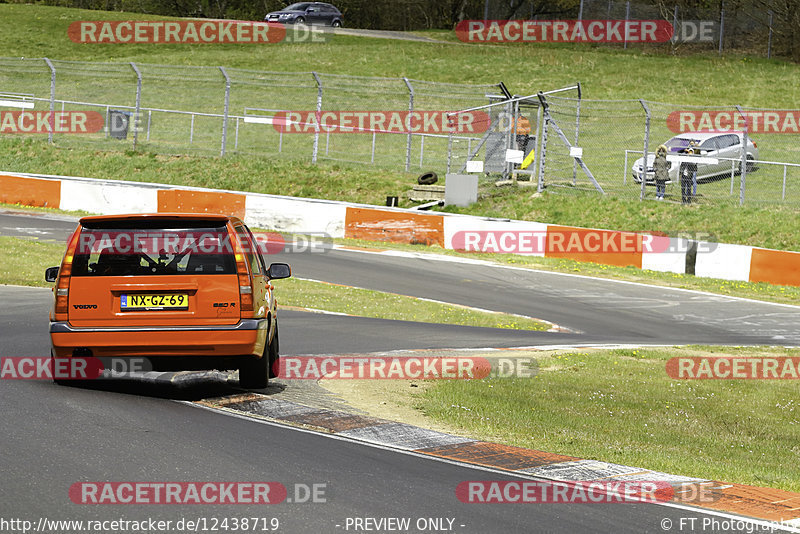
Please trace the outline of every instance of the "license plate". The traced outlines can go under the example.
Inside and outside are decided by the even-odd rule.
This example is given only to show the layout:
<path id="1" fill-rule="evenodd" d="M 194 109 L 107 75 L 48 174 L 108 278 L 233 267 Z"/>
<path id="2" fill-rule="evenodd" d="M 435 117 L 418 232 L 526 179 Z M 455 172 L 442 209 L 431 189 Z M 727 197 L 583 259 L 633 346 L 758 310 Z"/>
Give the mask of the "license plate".
<path id="1" fill-rule="evenodd" d="M 177 309 L 188 309 L 188 294 L 123 294 L 121 297 L 121 311 L 138 310 L 154 310 Z"/>

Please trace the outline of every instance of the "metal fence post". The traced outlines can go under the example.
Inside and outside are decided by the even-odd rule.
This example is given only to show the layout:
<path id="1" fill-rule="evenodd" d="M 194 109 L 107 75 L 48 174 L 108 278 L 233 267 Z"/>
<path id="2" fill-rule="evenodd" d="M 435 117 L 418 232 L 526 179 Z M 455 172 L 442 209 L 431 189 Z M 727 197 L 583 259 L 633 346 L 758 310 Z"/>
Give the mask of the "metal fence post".
<path id="1" fill-rule="evenodd" d="M 135 151 L 137 147 L 139 125 L 140 119 L 139 120 L 141 99 L 142 81 L 142 76 L 140 71 L 134 62 L 130 62 L 130 64 L 137 76 L 137 85 L 136 96 L 135 111 L 133 125 L 134 140 L 133 141 L 133 150 Z"/>
<path id="2" fill-rule="evenodd" d="M 317 161 L 319 141 L 320 126 L 323 92 L 322 83 L 320 78 L 317 73 L 312 71 L 311 73 L 317 84 L 318 91 L 317 98 L 315 130 L 312 153 L 312 163 L 316 163 Z"/>
<path id="3" fill-rule="evenodd" d="M 219 68 L 225 79 L 225 95 L 223 117 L 222 139 L 221 144 L 221 156 L 225 156 L 226 148 L 227 133 L 230 97 L 230 87 L 231 85 L 229 76 L 228 76 L 224 67 L 220 66 Z"/>
<path id="4" fill-rule="evenodd" d="M 678 36 L 677 38 L 678 32 L 678 9 L 679 9 L 677 5 L 675 5 L 673 15 L 673 36 L 671 37 L 671 41 L 673 45 L 677 42 Z"/>
<path id="5" fill-rule="evenodd" d="M 447 160 L 446 167 L 446 173 L 449 174 L 450 172 L 452 156 L 453 132 L 451 128 L 448 132 Z"/>
<path id="6" fill-rule="evenodd" d="M 50 102 L 50 126 L 48 134 L 48 142 L 52 144 L 53 143 L 54 119 L 55 108 L 56 70 L 51 60 L 47 58 L 43 58 L 51 72 Z"/>
<path id="7" fill-rule="evenodd" d="M 624 49 L 627 49 L 627 33 L 630 16 L 630 0 L 626 1 L 626 10 L 624 30 L 625 34 L 624 39 Z"/>
<path id="8" fill-rule="evenodd" d="M 724 15 L 725 11 L 723 6 L 720 10 L 720 28 L 718 48 L 718 54 L 721 55 L 723 50 L 724 23 L 725 19 Z"/>
<path id="9" fill-rule="evenodd" d="M 644 139 L 643 162 L 643 171 L 641 186 L 641 192 L 640 201 L 644 200 L 646 192 L 647 163 L 649 144 L 650 122 L 651 116 L 650 111 L 645 101 L 639 98 L 639 101 L 643 108 L 646 114 L 645 121 L 645 134 Z M 655 182 L 655 174 L 654 176 L 654 184 Z"/>
<path id="10" fill-rule="evenodd" d="M 785 164 L 783 167 L 783 175 L 782 196 L 782 200 L 784 200 L 785 202 L 786 184 L 787 167 Z"/>
<path id="11" fill-rule="evenodd" d="M 747 162 L 748 132 L 749 126 L 747 118 L 744 114 L 740 106 L 736 105 L 735 107 L 744 120 L 744 124 L 742 141 L 743 145 L 742 158 L 740 170 L 740 175 L 741 179 L 740 184 L 740 206 L 743 205 L 745 198 L 746 184 Z"/>
<path id="12" fill-rule="evenodd" d="M 544 179 L 547 137 L 547 129 L 549 121 L 548 105 L 545 97 L 543 93 L 539 92 L 538 97 L 540 101 L 541 105 L 543 120 L 541 145 L 539 159 L 538 180 L 537 191 L 541 193 L 544 188 Z"/>
<path id="13" fill-rule="evenodd" d="M 583 19 L 584 1 L 585 0 L 580 0 L 579 10 L 578 15 L 578 20 L 582 20 Z"/>
<path id="14" fill-rule="evenodd" d="M 771 58 L 771 46 L 773 34 L 773 13 L 770 9 L 768 12 L 768 25 L 769 27 L 768 40 L 767 59 Z"/>
<path id="15" fill-rule="evenodd" d="M 581 99 L 582 97 L 581 84 L 579 81 L 577 84 L 577 93 L 576 116 L 576 120 L 575 141 L 574 146 L 579 146 L 580 115 L 581 109 Z M 573 159 L 573 186 L 576 186 L 577 168 L 577 161 Z"/>
<path id="16" fill-rule="evenodd" d="M 409 120 L 408 124 L 410 124 L 410 117 L 413 112 L 414 108 L 414 90 L 407 77 L 402 78 L 408 89 L 409 93 Z M 412 143 L 412 133 L 410 127 L 407 138 L 406 150 L 406 154 L 405 171 L 409 173 L 410 167 L 410 162 Z"/>

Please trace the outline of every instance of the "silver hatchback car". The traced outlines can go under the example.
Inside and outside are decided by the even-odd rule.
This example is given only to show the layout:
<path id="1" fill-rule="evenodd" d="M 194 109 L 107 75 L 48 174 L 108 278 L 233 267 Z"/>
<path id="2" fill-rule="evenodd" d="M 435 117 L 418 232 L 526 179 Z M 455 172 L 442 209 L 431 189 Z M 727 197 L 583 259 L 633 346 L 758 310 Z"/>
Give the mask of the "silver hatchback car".
<path id="1" fill-rule="evenodd" d="M 727 132 L 688 132 L 680 134 L 672 138 L 664 144 L 667 148 L 668 160 L 670 155 L 680 155 L 694 140 L 699 146 L 700 156 L 717 159 L 716 163 L 704 162 L 698 162 L 697 175 L 697 181 L 730 177 L 732 172 L 737 175 L 741 169 L 741 161 L 743 149 L 743 131 L 729 131 Z M 755 163 L 758 158 L 758 149 L 756 143 L 748 138 L 746 153 L 747 165 L 747 173 L 757 170 Z M 653 162 L 655 157 L 655 153 L 649 153 L 647 159 L 647 167 L 646 176 L 647 184 L 652 185 L 654 181 Z M 638 158 L 632 166 L 635 183 L 641 183 L 643 171 L 643 158 Z M 670 161 L 669 176 L 671 183 L 678 180 L 679 163 Z"/>

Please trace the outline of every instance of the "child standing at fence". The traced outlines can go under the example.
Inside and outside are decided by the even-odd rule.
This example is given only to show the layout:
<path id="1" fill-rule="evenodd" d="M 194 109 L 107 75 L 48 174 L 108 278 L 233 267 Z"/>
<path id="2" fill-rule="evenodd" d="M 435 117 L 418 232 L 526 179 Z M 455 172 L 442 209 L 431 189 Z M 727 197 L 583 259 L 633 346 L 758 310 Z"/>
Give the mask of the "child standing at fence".
<path id="1" fill-rule="evenodd" d="M 660 145 L 657 150 L 656 153 L 653 166 L 654 170 L 654 178 L 656 186 L 656 200 L 663 201 L 665 196 L 666 184 L 669 178 L 668 172 L 669 164 L 666 159 L 667 149 L 665 145 Z"/>

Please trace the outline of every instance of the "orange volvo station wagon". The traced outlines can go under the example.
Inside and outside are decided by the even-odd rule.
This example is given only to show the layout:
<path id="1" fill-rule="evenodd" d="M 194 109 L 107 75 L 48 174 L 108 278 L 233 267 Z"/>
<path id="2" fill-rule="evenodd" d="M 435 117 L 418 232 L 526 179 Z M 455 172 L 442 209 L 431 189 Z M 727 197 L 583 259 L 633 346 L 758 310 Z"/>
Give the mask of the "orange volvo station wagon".
<path id="1" fill-rule="evenodd" d="M 47 269 L 45 279 L 54 283 L 54 304 L 49 316 L 53 358 L 88 357 L 147 358 L 154 370 L 238 369 L 242 387 L 262 388 L 277 374 L 279 362 L 277 308 L 272 280 L 291 277 L 291 269 L 287 263 L 273 263 L 267 268 L 260 252 L 265 247 L 240 219 L 223 215 L 203 214 L 131 214 L 83 217 L 70 239 L 61 266 Z"/>

